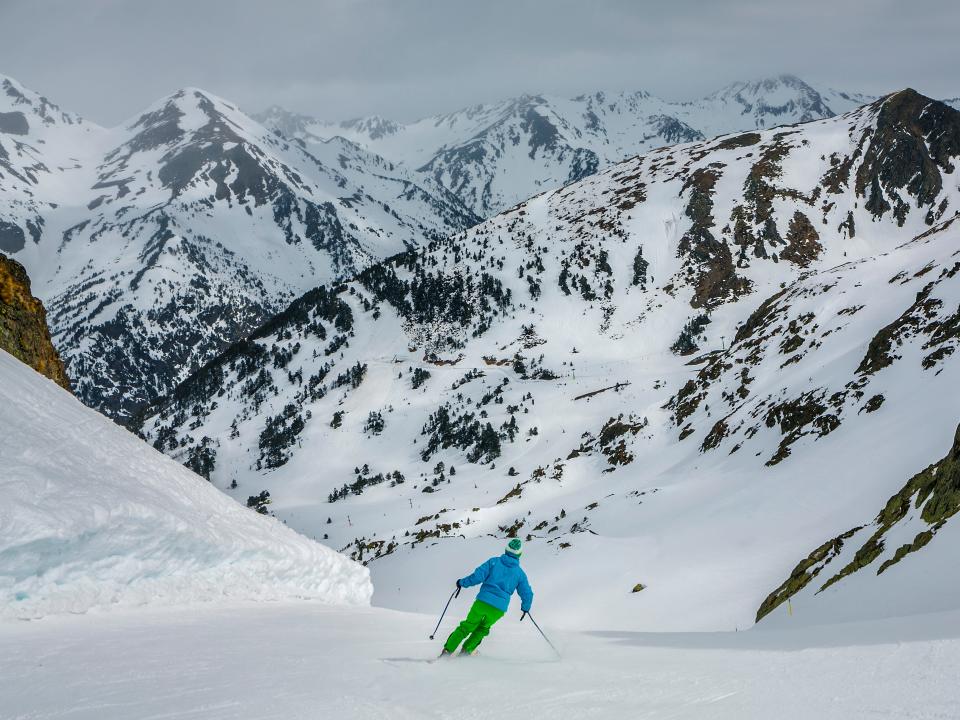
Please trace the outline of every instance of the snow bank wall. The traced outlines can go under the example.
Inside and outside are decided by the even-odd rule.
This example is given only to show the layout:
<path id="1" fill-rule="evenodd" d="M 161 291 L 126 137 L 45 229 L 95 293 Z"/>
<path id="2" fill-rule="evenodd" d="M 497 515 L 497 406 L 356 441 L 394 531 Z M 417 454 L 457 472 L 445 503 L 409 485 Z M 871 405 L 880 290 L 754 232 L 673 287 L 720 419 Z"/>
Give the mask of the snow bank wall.
<path id="1" fill-rule="evenodd" d="M 367 569 L 349 559 L 292 531 L 276 519 L 260 515 L 236 503 L 205 481 L 92 410 L 5 352 L 0 353 L 0 618 L 35 618 L 50 614 L 84 612 L 100 606 L 230 600 L 314 599 L 333 604 L 369 605 L 372 589 Z"/>

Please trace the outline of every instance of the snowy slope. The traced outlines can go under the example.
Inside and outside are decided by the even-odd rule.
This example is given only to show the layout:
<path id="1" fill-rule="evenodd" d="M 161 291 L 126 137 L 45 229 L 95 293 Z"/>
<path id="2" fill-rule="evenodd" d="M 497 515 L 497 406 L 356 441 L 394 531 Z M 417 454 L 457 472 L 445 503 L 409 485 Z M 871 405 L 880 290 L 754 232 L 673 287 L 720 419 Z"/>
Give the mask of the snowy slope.
<path id="1" fill-rule="evenodd" d="M 98 616 L 50 618 L 43 622 L 0 625 L 0 639 L 6 651 L 0 657 L 0 704 L 9 717 L 84 720 L 115 720 L 162 717 L 176 720 L 201 717 L 206 720 L 300 718 L 443 720 L 470 717 L 478 720 L 520 716 L 534 720 L 565 718 L 648 718 L 656 720 L 735 720 L 773 718 L 792 720 L 892 717 L 912 720 L 953 717 L 960 697 L 954 673 L 960 658 L 957 613 L 885 622 L 767 632 L 689 634 L 563 633 L 544 627 L 564 653 L 557 662 L 529 622 L 512 613 L 497 624 L 476 658 L 428 664 L 440 644 L 426 641 L 436 618 L 374 609 L 355 610 L 273 603 L 254 607 L 209 607 L 180 611 L 115 612 Z M 463 596 L 452 609 L 459 616 L 468 606 Z M 448 632 L 460 617 L 446 619 L 441 632 Z"/>
<path id="2" fill-rule="evenodd" d="M 750 130 L 813 120 L 847 112 L 876 98 L 830 90 L 818 91 L 794 76 L 786 75 L 757 81 L 735 83 L 706 97 L 688 102 L 668 102 L 644 92 L 587 94 L 571 99 L 531 94 L 488 105 L 480 105 L 402 125 L 376 116 L 337 123 L 325 123 L 273 107 L 256 117 L 286 136 L 314 142 L 336 136 L 343 136 L 428 177 L 453 192 L 479 215 L 487 218 L 535 194 L 580 179 L 629 156 L 661 146 L 696 140 L 740 130 Z"/>
<path id="3" fill-rule="evenodd" d="M 172 388 L 184 375 L 276 312 L 307 288 L 352 274 L 376 260 L 475 223 L 476 218 L 445 190 L 419 182 L 407 171 L 341 138 L 306 150 L 302 143 L 284 140 L 238 111 L 232 104 L 201 90 L 188 88 L 158 102 L 123 126 L 106 131 L 63 112 L 8 79 L 3 81 L 8 93 L 0 99 L 6 131 L 0 132 L 0 161 L 7 170 L 0 184 L 0 244 L 30 270 L 37 291 L 50 307 L 52 330 L 82 400 L 121 419 L 138 405 Z"/>
<path id="4" fill-rule="evenodd" d="M 314 598 L 328 603 L 359 605 L 368 603 L 371 591 L 368 572 L 355 563 L 299 535 L 278 522 L 235 503 L 200 478 L 155 451 L 7 353 L 0 351 L 0 456 L 3 466 L 0 487 L 4 500 L 0 515 L 0 619 L 26 619 L 61 613 L 80 613 L 107 605 L 174 604 L 221 600 Z"/>
<path id="5" fill-rule="evenodd" d="M 933 612 L 955 608 L 960 589 L 959 575 L 944 568 L 952 568 L 960 537 L 960 524 L 948 522 L 960 509 L 957 494 L 960 487 L 960 432 L 959 428 L 947 455 L 920 471 L 884 503 L 876 516 L 838 535 L 811 552 L 791 573 L 789 578 L 769 595 L 758 612 L 758 617 L 774 613 L 766 624 L 782 625 L 791 623 L 794 612 L 806 623 L 858 619 L 868 616 L 890 617 L 912 612 Z"/>
<path id="6" fill-rule="evenodd" d="M 470 230 L 371 268 L 341 289 L 314 291 L 191 378 L 141 418 L 144 433 L 154 445 L 242 497 L 268 488 L 278 500 L 276 512 L 290 524 L 370 564 L 377 589 L 374 602 L 404 609 L 427 609 L 452 581 L 515 533 L 530 539 L 527 563 L 549 620 L 576 626 L 597 612 L 624 626 L 646 629 L 727 629 L 750 626 L 761 603 L 810 549 L 870 517 L 907 479 L 944 453 L 956 427 L 958 235 L 960 114 L 908 89 L 846 115 L 789 128 L 748 133 L 658 150 L 529 201 Z"/>

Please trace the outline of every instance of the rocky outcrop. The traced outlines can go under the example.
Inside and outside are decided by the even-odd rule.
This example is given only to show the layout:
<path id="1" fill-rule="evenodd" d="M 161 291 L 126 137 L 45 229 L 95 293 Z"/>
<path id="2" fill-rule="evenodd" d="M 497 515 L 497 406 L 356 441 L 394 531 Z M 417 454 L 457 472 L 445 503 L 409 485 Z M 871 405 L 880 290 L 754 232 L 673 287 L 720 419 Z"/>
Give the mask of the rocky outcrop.
<path id="1" fill-rule="evenodd" d="M 919 207 L 932 205 L 944 186 L 943 175 L 954 172 L 954 160 L 960 153 L 960 112 L 945 104 L 925 97 L 909 88 L 879 100 L 871 106 L 877 111 L 876 128 L 864 133 L 858 152 L 864 156 L 856 175 L 855 188 L 857 195 L 868 199 L 865 208 L 878 218 L 890 210 L 901 226 L 911 205 Z M 939 220 L 945 210 L 944 206 L 935 211 L 931 208 L 928 214 L 928 224 Z"/>
<path id="2" fill-rule="evenodd" d="M 0 253 L 0 348 L 11 354 L 66 389 L 71 390 L 70 382 L 60 357 L 52 343 L 46 320 L 46 312 L 42 303 L 32 295 L 29 278 L 23 266 Z"/>
<path id="3" fill-rule="evenodd" d="M 787 580 L 767 597 L 757 612 L 757 622 L 788 599 L 802 590 L 828 565 L 841 554 L 845 542 L 861 543 L 859 547 L 839 571 L 828 579 L 817 592 L 822 591 L 849 576 L 872 565 L 880 558 L 887 555 L 876 571 L 877 576 L 928 544 L 947 521 L 960 510 L 960 426 L 958 426 L 952 447 L 945 457 L 913 476 L 902 489 L 890 498 L 871 525 L 854 528 L 824 543 L 796 566 Z M 900 537 L 908 532 L 906 526 L 910 514 L 918 510 L 920 521 L 916 526 L 913 540 L 899 545 L 891 554 L 888 539 L 895 527 L 901 528 Z"/>
<path id="4" fill-rule="evenodd" d="M 823 249 L 819 241 L 819 236 L 815 228 L 807 216 L 798 210 L 791 219 L 786 239 L 788 245 L 781 253 L 780 257 L 796 264 L 801 267 L 805 268 L 818 259 Z"/>
<path id="5" fill-rule="evenodd" d="M 692 307 L 709 309 L 726 301 L 732 300 L 749 291 L 749 281 L 736 273 L 734 259 L 729 247 L 723 239 L 718 239 L 712 231 L 715 227 L 713 193 L 720 175 L 719 168 L 697 168 L 684 183 L 683 191 L 691 190 L 685 214 L 692 222 L 690 228 L 681 240 L 679 248 L 681 253 L 687 257 L 696 274 L 695 292 L 691 303 Z"/>

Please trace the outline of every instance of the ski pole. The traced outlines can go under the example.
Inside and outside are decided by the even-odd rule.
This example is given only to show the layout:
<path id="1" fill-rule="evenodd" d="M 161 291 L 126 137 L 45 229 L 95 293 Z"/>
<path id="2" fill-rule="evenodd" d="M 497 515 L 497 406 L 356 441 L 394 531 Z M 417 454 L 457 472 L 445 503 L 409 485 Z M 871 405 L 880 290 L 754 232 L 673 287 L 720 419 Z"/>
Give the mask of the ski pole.
<path id="1" fill-rule="evenodd" d="M 559 659 L 561 656 L 559 652 L 543 631 L 529 612 L 526 612 L 523 617 L 522 615 L 521 622 L 524 616 L 529 616 L 534 625 L 541 635 L 551 648 Z"/>
<path id="2" fill-rule="evenodd" d="M 446 604 L 435 629 L 429 637 L 430 640 L 433 640 L 438 629 L 447 611 L 452 600 L 456 597 L 458 597 L 462 588 L 458 585 L 455 591 L 451 595 Z"/>

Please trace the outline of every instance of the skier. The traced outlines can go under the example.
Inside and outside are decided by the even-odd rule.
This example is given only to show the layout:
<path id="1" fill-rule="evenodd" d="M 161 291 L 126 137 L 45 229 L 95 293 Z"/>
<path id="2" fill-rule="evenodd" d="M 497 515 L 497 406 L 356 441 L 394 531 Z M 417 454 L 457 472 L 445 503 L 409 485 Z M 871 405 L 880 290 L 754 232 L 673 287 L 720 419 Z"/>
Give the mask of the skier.
<path id="1" fill-rule="evenodd" d="M 503 554 L 488 560 L 469 575 L 457 581 L 457 587 L 464 588 L 483 583 L 466 619 L 449 635 L 440 657 L 452 655 L 463 642 L 462 655 L 472 655 L 491 628 L 506 612 L 514 591 L 521 597 L 521 621 L 531 609 L 533 593 L 525 573 L 518 563 L 522 552 L 522 542 L 515 537 L 508 544 Z"/>

